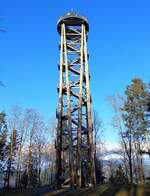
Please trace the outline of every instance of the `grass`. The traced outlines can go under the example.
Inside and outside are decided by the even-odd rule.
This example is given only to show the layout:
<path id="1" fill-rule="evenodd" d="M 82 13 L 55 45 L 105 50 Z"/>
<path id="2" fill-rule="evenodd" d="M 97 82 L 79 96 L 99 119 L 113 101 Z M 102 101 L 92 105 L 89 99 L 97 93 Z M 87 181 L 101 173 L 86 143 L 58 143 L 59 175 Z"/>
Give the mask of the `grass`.
<path id="1" fill-rule="evenodd" d="M 1 193 L 0 196 L 150 196 L 150 186 L 148 185 L 135 185 L 131 187 L 128 185 L 115 185 L 101 184 L 103 185 L 98 185 L 94 187 L 90 188 L 81 189 L 75 190 L 71 190 L 67 188 L 65 189 L 61 189 L 53 191 L 48 187 L 44 187 L 32 189 L 20 190 L 9 191 Z"/>
<path id="2" fill-rule="evenodd" d="M 138 185 L 139 186 L 135 185 L 131 187 L 129 186 L 122 186 L 118 192 L 117 192 L 115 196 L 150 196 L 150 186 Z"/>

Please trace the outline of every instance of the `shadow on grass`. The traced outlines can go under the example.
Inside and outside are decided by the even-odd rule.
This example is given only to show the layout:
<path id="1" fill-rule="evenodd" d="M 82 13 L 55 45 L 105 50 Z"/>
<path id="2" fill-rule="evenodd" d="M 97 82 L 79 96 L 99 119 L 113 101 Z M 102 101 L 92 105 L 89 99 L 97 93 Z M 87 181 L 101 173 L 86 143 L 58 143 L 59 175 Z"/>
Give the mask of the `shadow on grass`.
<path id="1" fill-rule="evenodd" d="M 106 185 L 98 185 L 94 187 L 85 189 L 76 190 L 64 189 L 60 189 L 55 191 L 51 189 L 49 188 L 51 187 L 44 187 L 34 188 L 23 190 L 11 191 L 0 193 L 0 196 L 150 196 L 150 186 L 140 186 L 135 185 L 131 187 L 132 186 L 127 185 L 123 185 L 113 184 L 109 185 L 105 184 Z"/>
<path id="2" fill-rule="evenodd" d="M 102 196 L 115 196 L 120 189 L 122 187 L 117 185 L 113 185 L 101 194 L 99 195 Z"/>
<path id="3" fill-rule="evenodd" d="M 1 190 L 0 195 L 1 196 L 33 196 L 44 195 L 46 193 L 51 191 L 51 188 L 49 186 L 46 186 L 42 187 L 31 188 L 23 189 L 14 189 L 10 190 L 12 189 L 6 190 Z"/>
<path id="4" fill-rule="evenodd" d="M 133 188 L 134 192 L 133 196 L 150 196 L 150 186 L 142 185 L 135 185 Z"/>
<path id="5" fill-rule="evenodd" d="M 116 185 L 113 185 L 102 194 L 98 196 L 150 196 L 150 186 L 134 185 L 132 187 L 128 185 L 124 185 L 120 186 Z"/>

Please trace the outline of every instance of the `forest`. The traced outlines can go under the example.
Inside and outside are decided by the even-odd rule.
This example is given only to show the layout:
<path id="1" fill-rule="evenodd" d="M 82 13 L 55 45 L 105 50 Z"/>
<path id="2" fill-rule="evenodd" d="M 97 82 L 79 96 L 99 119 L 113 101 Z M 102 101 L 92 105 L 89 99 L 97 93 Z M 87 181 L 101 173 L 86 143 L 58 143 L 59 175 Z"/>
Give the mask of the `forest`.
<path id="1" fill-rule="evenodd" d="M 150 183 L 150 170 L 149 166 L 150 162 L 150 126 L 149 122 L 150 116 L 150 92 L 149 85 L 145 83 L 139 78 L 134 78 L 124 91 L 124 95 L 120 95 L 108 96 L 108 100 L 114 111 L 114 117 L 112 120 L 112 126 L 114 126 L 120 139 L 120 143 L 118 144 L 118 148 L 107 151 L 103 132 L 105 131 L 103 123 L 97 111 L 93 109 L 93 131 L 95 155 L 96 178 L 97 184 L 131 184 L 129 185 L 137 184 L 142 185 Z M 45 122 L 43 116 L 36 109 L 24 109 L 18 106 L 14 106 L 10 109 L 10 113 L 5 113 L 5 111 L 1 111 L 0 116 L 0 184 L 2 190 L 38 187 L 47 185 L 54 188 L 56 187 L 56 172 L 55 168 L 56 164 L 56 141 L 55 143 L 57 123 L 56 118 L 52 118 L 49 122 Z M 114 158 L 109 157 L 108 154 L 115 154 Z M 107 155 L 109 159 L 105 160 L 104 157 Z"/>

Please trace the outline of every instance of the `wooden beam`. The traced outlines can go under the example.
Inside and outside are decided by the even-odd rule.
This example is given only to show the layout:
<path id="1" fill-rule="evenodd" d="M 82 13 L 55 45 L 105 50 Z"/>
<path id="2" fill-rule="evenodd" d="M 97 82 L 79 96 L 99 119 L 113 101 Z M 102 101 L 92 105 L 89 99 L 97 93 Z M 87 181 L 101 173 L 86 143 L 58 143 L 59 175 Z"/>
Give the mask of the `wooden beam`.
<path id="1" fill-rule="evenodd" d="M 81 137 L 82 121 L 82 97 L 83 81 L 83 25 L 82 23 L 81 39 L 80 57 L 80 82 L 79 89 L 80 87 L 79 92 L 79 102 L 78 117 L 78 121 L 77 138 L 77 186 L 80 187 L 81 187 L 81 182 L 82 184 L 81 179 Z"/>
<path id="2" fill-rule="evenodd" d="M 95 166 L 94 155 L 93 137 L 92 128 L 92 124 L 91 107 L 91 98 L 90 93 L 89 76 L 88 59 L 87 49 L 86 34 L 85 25 L 84 28 L 84 49 L 85 65 L 85 69 L 86 85 L 86 102 L 87 116 L 87 120 L 88 136 L 89 153 L 90 169 L 89 168 L 90 176 L 90 183 L 92 184 L 96 184 Z"/>
<path id="3" fill-rule="evenodd" d="M 57 135 L 57 141 L 56 152 L 57 150 L 56 155 L 56 175 L 57 187 L 60 187 L 61 185 L 60 179 L 62 174 L 62 163 L 61 159 L 62 149 L 62 115 L 63 111 L 62 106 L 63 93 L 62 95 L 63 87 L 63 47 L 64 43 L 63 45 L 64 39 L 64 33 L 63 28 L 64 30 L 64 24 L 62 24 L 61 27 L 61 39 L 60 56 L 60 62 L 59 79 L 59 95 L 58 112 L 58 118 Z"/>
<path id="4" fill-rule="evenodd" d="M 67 99 L 68 102 L 67 103 L 68 107 L 67 109 L 68 119 L 68 123 L 67 127 L 68 125 L 69 141 L 69 161 L 70 177 L 70 186 L 73 187 L 74 187 L 74 165 L 73 148 L 73 141 L 72 134 L 71 117 L 71 110 L 70 93 L 70 87 L 69 78 L 68 63 L 67 52 L 67 48 L 66 35 L 65 24 L 63 29 L 64 31 L 64 53 L 65 63 L 66 79 L 66 83 Z"/>

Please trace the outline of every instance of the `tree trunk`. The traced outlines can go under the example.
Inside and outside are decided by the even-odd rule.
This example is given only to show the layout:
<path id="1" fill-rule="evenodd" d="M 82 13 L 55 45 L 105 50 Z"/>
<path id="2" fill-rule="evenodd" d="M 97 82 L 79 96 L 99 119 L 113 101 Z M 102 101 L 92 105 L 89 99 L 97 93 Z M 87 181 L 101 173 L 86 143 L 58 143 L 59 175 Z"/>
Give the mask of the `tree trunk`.
<path id="1" fill-rule="evenodd" d="M 139 141 L 137 141 L 137 146 L 136 144 L 137 148 L 137 153 L 136 154 L 137 160 L 137 164 L 138 178 L 138 183 L 140 184 L 144 184 L 144 175 L 143 162 L 141 153 L 141 149 Z"/>

